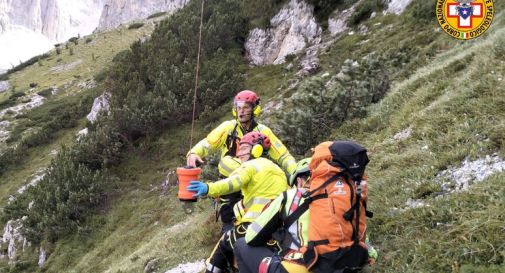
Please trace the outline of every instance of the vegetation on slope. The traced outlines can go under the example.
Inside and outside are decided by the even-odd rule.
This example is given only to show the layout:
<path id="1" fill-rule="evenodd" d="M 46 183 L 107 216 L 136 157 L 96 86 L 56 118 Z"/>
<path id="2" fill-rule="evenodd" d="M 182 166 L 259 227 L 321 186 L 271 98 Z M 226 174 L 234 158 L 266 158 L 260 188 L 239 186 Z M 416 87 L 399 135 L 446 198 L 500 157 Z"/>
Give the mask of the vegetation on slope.
<path id="1" fill-rule="evenodd" d="M 481 42 L 459 43 L 439 32 L 434 32 L 436 25 L 430 24 L 421 28 L 414 27 L 413 18 L 389 16 L 374 18 L 366 23 L 372 34 L 342 37 L 322 58 L 322 72 L 315 77 L 306 79 L 289 100 L 305 99 L 296 104 L 288 101 L 282 113 L 293 113 L 293 105 L 307 111 L 313 96 L 328 95 L 333 102 L 341 102 L 342 91 L 352 90 L 352 100 L 365 100 L 341 105 L 351 111 L 349 116 L 339 117 L 340 111 L 323 104 L 325 110 L 320 120 L 332 122 L 325 127 L 310 128 L 306 131 L 322 128 L 314 138 L 303 138 L 306 143 L 290 143 L 290 148 L 298 147 L 301 155 L 321 139 L 336 138 L 354 139 L 370 148 L 372 160 L 370 167 L 371 208 L 377 215 L 370 222 L 372 240 L 382 254 L 376 272 L 478 272 L 494 270 L 503 265 L 503 219 L 500 213 L 504 208 L 502 187 L 503 174 L 492 177 L 471 191 L 438 198 L 434 197 L 441 185 L 433 179 L 439 171 L 458 163 L 465 157 L 475 158 L 495 152 L 503 156 L 503 102 L 498 95 L 503 93 L 499 78 L 503 75 L 503 32 L 482 37 Z M 165 114 L 174 114 L 180 123 L 188 120 L 191 86 L 195 51 L 183 51 L 180 33 L 193 31 L 196 26 L 184 26 L 180 29 L 170 20 L 162 24 L 151 41 L 134 44 L 131 50 L 117 57 L 108 88 L 114 91 L 118 84 L 127 84 L 132 88 L 120 88 L 115 98 L 113 115 L 91 130 L 90 139 L 76 143 L 72 150 L 61 154 L 67 163 L 54 163 L 58 171 L 47 177 L 73 177 L 74 171 L 81 169 L 89 179 L 105 171 L 118 177 L 113 182 L 83 218 L 69 219 L 71 230 L 53 237 L 44 237 L 43 245 L 52 252 L 46 266 L 37 270 L 33 254 L 24 256 L 11 268 L 13 272 L 39 271 L 44 272 L 140 272 L 149 264 L 154 264 L 155 270 L 162 270 L 183 262 L 196 260 L 207 255 L 216 237 L 216 227 L 208 217 L 211 205 L 206 201 L 199 202 L 196 215 L 188 220 L 179 207 L 175 188 L 164 189 L 160 185 L 168 171 L 181 164 L 188 145 L 189 126 L 171 123 L 156 113 L 155 108 L 167 106 Z M 250 69 L 241 65 L 240 44 L 244 34 L 234 24 L 242 24 L 245 18 L 207 15 L 206 24 L 231 20 L 228 30 L 236 34 L 225 46 L 204 52 L 204 68 L 209 69 L 211 59 L 215 71 L 203 76 L 203 81 L 222 74 L 229 87 L 258 89 L 263 97 L 272 97 L 278 88 L 286 88 L 282 81 L 291 76 L 281 65 Z M 203 92 L 198 101 L 201 118 L 197 125 L 196 138 L 203 137 L 229 109 L 227 96 L 217 102 Z M 426 198 L 429 207 L 403 210 L 408 198 Z M 197 21 L 198 3 L 181 11 L 184 16 L 174 18 Z M 408 139 L 393 141 L 391 136 L 411 126 L 414 133 Z M 343 70 L 347 71 L 335 86 L 328 87 L 323 83 Z M 181 100 L 180 113 L 171 107 L 167 94 Z M 238 6 L 210 3 L 214 13 Z M 155 75 L 176 73 L 190 82 L 181 83 L 174 79 Z M 177 52 L 156 49 L 168 39 Z M 187 60 L 177 72 L 173 66 L 167 67 L 171 60 Z M 237 77 L 226 66 L 232 63 L 247 78 Z M 431 4 L 416 0 L 412 7 L 428 9 Z M 57 219 L 67 210 L 48 211 Z M 184 230 L 170 229 L 177 223 L 185 223 Z M 202 109 L 209 99 L 214 104 L 212 109 Z M 392 91 L 382 102 L 376 102 L 392 87 Z M 218 82 L 207 81 L 207 86 L 212 90 Z M 462 86 L 449 79 L 464 79 Z M 160 85 L 166 87 L 170 92 L 162 93 Z M 276 122 L 289 124 L 279 116 Z M 83 181 L 95 181 L 76 178 L 79 186 Z M 494 24 L 503 27 L 503 18 Z M 368 89 L 376 90 L 373 94 L 362 92 Z M 146 93 L 150 94 L 139 100 L 134 99 Z M 50 233 L 53 226 L 47 226 L 45 232 Z M 416 11 L 412 8 L 407 11 L 408 16 Z M 188 40 L 194 41 L 195 37 L 182 36 Z M 95 195 L 86 188 L 85 194 Z M 152 66 L 143 59 L 154 61 Z M 354 60 L 345 61 L 351 54 Z M 355 60 L 360 67 L 352 67 Z M 197 227 L 202 221 L 206 227 Z M 153 104 L 158 97 L 161 103 Z"/>

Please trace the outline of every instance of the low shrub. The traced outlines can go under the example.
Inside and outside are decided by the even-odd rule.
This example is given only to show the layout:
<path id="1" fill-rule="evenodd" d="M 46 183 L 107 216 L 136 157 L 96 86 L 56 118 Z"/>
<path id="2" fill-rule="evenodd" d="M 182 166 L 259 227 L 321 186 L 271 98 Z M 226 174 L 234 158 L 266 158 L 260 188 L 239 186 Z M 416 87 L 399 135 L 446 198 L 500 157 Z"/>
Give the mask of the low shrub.
<path id="1" fill-rule="evenodd" d="M 150 19 L 162 16 L 166 14 L 166 12 L 156 12 L 158 13 L 151 14 L 151 15 L 146 18 L 149 19 Z"/>
<path id="2" fill-rule="evenodd" d="M 128 29 L 137 29 L 143 26 L 145 24 L 143 23 L 133 23 L 132 25 L 131 23 L 128 27 Z"/>

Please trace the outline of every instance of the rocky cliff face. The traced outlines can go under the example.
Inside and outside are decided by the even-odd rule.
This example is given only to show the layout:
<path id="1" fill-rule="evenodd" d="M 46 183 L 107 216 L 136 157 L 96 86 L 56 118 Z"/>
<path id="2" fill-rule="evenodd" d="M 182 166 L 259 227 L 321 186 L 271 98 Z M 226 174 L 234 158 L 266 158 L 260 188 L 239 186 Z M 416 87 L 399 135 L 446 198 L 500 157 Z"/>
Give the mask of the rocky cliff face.
<path id="1" fill-rule="evenodd" d="M 74 36 L 89 34 L 97 27 L 102 8 L 106 0 L 76 0 L 72 1 L 64 0 L 0 0 L 0 69 L 8 69 L 33 56 L 47 51 L 52 48 L 54 43 L 62 42 Z"/>
<path id="2" fill-rule="evenodd" d="M 143 19 L 154 13 L 164 11 L 170 13 L 185 6 L 190 0 L 107 0 L 103 8 L 99 22 L 98 29 L 103 30 L 113 28 L 121 24 L 122 23 L 138 19 Z"/>
<path id="3" fill-rule="evenodd" d="M 16 26 L 21 26 L 37 33 L 40 33 L 47 37 L 53 42 L 65 40 L 73 36 L 88 34 L 97 26 L 101 10 L 105 0 L 79 0 L 75 1 L 55 0 L 29 0 L 25 1 L 13 0 L 0 0 L 0 33 L 7 31 Z"/>
<path id="4" fill-rule="evenodd" d="M 256 65 L 276 64 L 283 63 L 287 55 L 298 53 L 304 49 L 308 43 L 312 43 L 319 39 L 322 31 L 317 24 L 313 14 L 313 7 L 300 0 L 291 0 L 280 12 L 271 19 L 271 28 L 265 30 L 257 28 L 250 32 L 245 45 L 247 56 L 251 64 Z"/>

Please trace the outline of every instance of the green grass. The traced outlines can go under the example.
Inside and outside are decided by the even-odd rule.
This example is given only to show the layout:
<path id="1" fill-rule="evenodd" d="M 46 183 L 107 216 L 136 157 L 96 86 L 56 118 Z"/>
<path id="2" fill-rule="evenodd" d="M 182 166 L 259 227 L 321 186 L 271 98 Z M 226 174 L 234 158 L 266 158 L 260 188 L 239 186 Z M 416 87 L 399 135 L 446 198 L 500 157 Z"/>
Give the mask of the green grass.
<path id="1" fill-rule="evenodd" d="M 83 96 L 76 94 L 85 91 L 76 85 L 80 82 L 89 79 L 108 67 L 116 53 L 129 47 L 132 42 L 150 33 L 153 29 L 152 24 L 147 24 L 143 27 L 135 30 L 128 30 L 124 27 L 108 32 L 89 35 L 81 38 L 79 44 L 69 43 L 69 48 L 74 48 L 74 55 L 69 55 L 69 50 L 61 45 L 61 54 L 57 55 L 55 49 L 49 52 L 49 57 L 40 61 L 44 65 L 40 66 L 36 63 L 10 75 L 9 79 L 11 86 L 15 86 L 16 93 L 23 92 L 29 95 L 44 91 L 54 87 L 58 87 L 58 94 L 47 97 L 44 106 L 28 111 L 26 115 L 16 118 L 6 117 L 11 123 L 11 130 L 15 129 L 13 142 L 6 145 L 15 145 L 17 140 L 33 131 L 33 128 L 49 121 L 54 115 L 55 110 L 62 109 L 69 103 L 73 103 Z M 78 129 L 65 129 L 57 133 L 49 144 L 30 149 L 28 158 L 0 177 L 0 182 L 2 186 L 0 190 L 0 199 L 5 200 L 29 179 L 37 169 L 48 166 L 51 158 L 49 154 L 51 150 L 58 150 L 61 144 L 69 144 Z M 73 63 L 78 60 L 83 61 L 71 69 L 58 72 L 50 70 L 57 65 Z M 8 91 L 0 93 L 0 103 L 5 102 L 14 94 Z M 28 85 L 33 82 L 38 84 L 31 92 Z M 85 44 L 84 40 L 93 37 L 91 42 Z M 79 126 L 84 127 L 85 122 L 81 122 Z"/>
<path id="2" fill-rule="evenodd" d="M 505 157 L 505 103 L 503 82 L 505 73 L 504 13 L 497 14 L 490 33 L 472 42 L 459 42 L 442 33 L 433 34 L 436 24 L 420 30 L 430 38 L 426 41 L 409 40 L 413 25 L 400 26 L 402 22 L 391 16 L 380 16 L 366 22 L 373 31 L 370 37 L 357 35 L 344 37 L 321 56 L 322 73 L 338 70 L 345 58 L 358 58 L 375 50 L 384 51 L 390 48 L 415 48 L 417 43 L 423 43 L 423 49 L 416 52 L 415 59 L 395 79 L 390 93 L 380 102 L 369 107 L 369 114 L 363 118 L 350 121 L 329 134 L 328 139 L 354 139 L 368 148 L 371 160 L 369 167 L 370 207 L 376 216 L 368 222 L 373 245 L 379 250 L 379 259 L 374 272 L 503 272 L 505 257 L 505 242 L 503 235 L 505 203 L 505 174 L 495 174 L 467 191 L 439 198 L 434 197 L 441 186 L 434 178 L 438 172 L 452 166 L 459 166 L 463 158 L 475 159 L 495 152 Z M 160 185 L 168 172 L 184 164 L 184 158 L 189 147 L 190 123 L 162 132 L 161 137 L 141 140 L 132 147 L 125 162 L 110 171 L 119 178 L 99 213 L 82 224 L 78 233 L 47 247 L 52 251 L 46 266 L 38 272 L 142 272 L 146 263 L 153 259 L 159 259 L 157 272 L 162 272 L 180 263 L 206 258 L 218 236 L 209 200 L 198 201 L 195 214 L 185 215 L 176 196 L 175 186 L 162 196 Z M 0 186 L 0 196 L 3 201 L 40 167 L 47 166 L 49 151 L 71 141 L 75 130 L 62 131 L 52 144 L 34 148 L 26 162 L 2 177 L 11 181 Z M 264 101 L 290 95 L 285 89 L 294 72 L 286 71 L 283 65 L 249 68 L 244 88 L 257 91 Z M 229 104 L 222 106 L 195 123 L 193 145 L 221 121 L 231 117 Z M 35 82 L 39 84 L 38 91 L 53 85 L 41 79 L 21 78 L 24 72 L 13 75 L 16 84 Z M 409 198 L 422 199 L 430 206 L 405 210 L 405 203 Z M 411 137 L 397 141 L 392 136 L 408 128 L 412 129 Z M 80 79 L 86 79 L 102 68 L 96 65 L 90 73 L 84 71 Z M 62 75 L 52 75 L 60 85 L 69 80 Z M 75 50 L 75 54 L 60 62 L 72 62 L 81 50 Z M 176 231 L 170 227 L 185 222 L 187 227 Z M 357 48 L 356 43 L 367 39 L 371 40 Z M 96 36 L 90 44 L 101 41 Z M 55 59 L 42 61 L 44 66 Z M 66 77 L 76 80 L 71 72 Z M 37 256 L 32 249 L 29 257 Z M 85 67 L 83 62 L 74 69 Z M 109 34 L 108 39 L 120 37 Z M 37 64 L 28 69 L 40 68 Z M 380 21 L 382 26 L 373 26 Z"/>
<path id="3" fill-rule="evenodd" d="M 183 257 L 188 261 L 206 258 L 218 237 L 216 233 L 219 229 L 214 220 L 209 200 L 201 200 L 196 204 L 195 213 L 189 216 L 185 214 L 177 197 L 177 188 L 172 184 L 166 194 L 162 194 L 161 183 L 165 178 L 168 171 L 184 164 L 184 158 L 187 148 L 181 148 L 181 142 L 189 134 L 190 126 L 182 126 L 176 130 L 166 133 L 160 138 L 153 141 L 146 140 L 141 144 L 142 148 L 133 153 L 128 160 L 112 171 L 120 176 L 114 193 L 103 207 L 102 213 L 89 220 L 78 234 L 53 246 L 52 254 L 43 272 L 54 272 L 60 270 L 71 272 L 102 272 L 108 270 L 112 272 L 141 272 L 148 261 L 152 259 L 159 259 L 159 268 L 168 268 L 176 266 Z M 201 125 L 197 124 L 196 138 L 201 137 Z M 180 222 L 186 225 L 180 229 L 170 228 Z"/>
<path id="4" fill-rule="evenodd" d="M 7 202 L 9 196 L 14 194 L 20 187 L 26 185 L 32 179 L 34 174 L 40 169 L 43 169 L 47 167 L 54 156 L 53 151 L 59 151 L 62 145 L 70 145 L 79 129 L 75 128 L 70 129 L 65 129 L 60 131 L 56 134 L 52 143 L 50 144 L 44 145 L 30 149 L 27 157 L 22 164 L 14 166 L 0 177 L 0 201 L 2 208 Z M 80 120 L 80 126 L 84 126 L 85 122 Z"/>
<path id="5" fill-rule="evenodd" d="M 494 31 L 490 32 L 487 37 L 470 43 L 457 45 L 451 50 L 437 56 L 425 66 L 413 72 L 412 76 L 395 84 L 391 92 L 379 103 L 371 107 L 369 116 L 364 119 L 348 122 L 332 135 L 333 139 L 354 139 L 369 148 L 371 160 L 369 169 L 371 193 L 370 206 L 377 216 L 369 222 L 372 240 L 380 251 L 381 255 L 376 272 L 474 272 L 472 268 L 502 267 L 505 260 L 505 241 L 502 236 L 505 220 L 501 214 L 505 207 L 503 188 L 504 174 L 494 175 L 481 184 L 473 186 L 469 191 L 435 199 L 430 192 L 437 191 L 436 173 L 451 166 L 459 166 L 464 158 L 474 159 L 495 153 L 504 158 L 505 105 L 503 81 L 505 56 L 499 53 L 504 43 L 503 20 L 497 20 Z M 396 210 L 406 208 L 405 201 L 421 197 L 429 206 L 416 209 Z M 393 135 L 411 127 L 412 135 L 404 140 L 393 140 Z M 469 62 L 462 67 L 462 60 Z"/>

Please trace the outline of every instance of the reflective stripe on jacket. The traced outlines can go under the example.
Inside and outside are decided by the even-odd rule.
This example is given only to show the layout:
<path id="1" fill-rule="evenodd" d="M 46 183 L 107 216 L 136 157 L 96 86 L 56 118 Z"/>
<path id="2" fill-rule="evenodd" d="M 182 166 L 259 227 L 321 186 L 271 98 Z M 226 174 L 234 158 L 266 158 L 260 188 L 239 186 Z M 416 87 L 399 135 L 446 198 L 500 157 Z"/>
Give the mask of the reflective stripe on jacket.
<path id="1" fill-rule="evenodd" d="M 254 222 L 248 227 L 245 238 L 248 244 L 254 246 L 259 246 L 264 245 L 272 238 L 272 234 L 282 226 L 283 220 L 299 206 L 303 203 L 304 199 L 301 195 L 307 190 L 294 188 L 288 190 L 285 195 L 281 194 L 273 201 L 270 204 Z M 294 240 L 298 241 L 298 245 L 304 246 L 308 241 L 309 210 L 307 210 L 290 227 L 286 227 Z M 289 248 L 294 251 L 300 251 L 296 243 L 291 243 Z M 286 200 L 284 200 L 284 196 L 286 196 Z"/>
<path id="2" fill-rule="evenodd" d="M 198 155 L 203 158 L 207 156 L 210 151 L 220 150 L 221 154 L 221 158 L 227 154 L 228 149 L 226 141 L 236 127 L 236 137 L 239 139 L 243 137 L 244 133 L 240 125 L 237 126 L 237 120 L 230 120 L 222 123 L 208 134 L 207 137 L 198 142 L 188 153 L 189 154 L 193 153 Z M 262 124 L 258 124 L 251 130 L 260 132 L 266 135 L 270 139 L 271 147 L 268 152 L 269 157 L 280 166 L 284 170 L 289 174 L 293 173 L 296 168 L 296 161 L 284 145 L 275 135 L 270 128 Z"/>
<path id="3" fill-rule="evenodd" d="M 208 196 L 215 197 L 234 192 L 242 191 L 243 196 L 242 204 L 245 210 L 245 214 L 239 222 L 251 222 L 260 215 L 266 205 L 280 193 L 288 189 L 287 179 L 283 171 L 278 166 L 268 159 L 264 158 L 257 158 L 245 162 L 231 174 L 228 178 L 220 180 L 214 183 L 208 183 Z"/>

